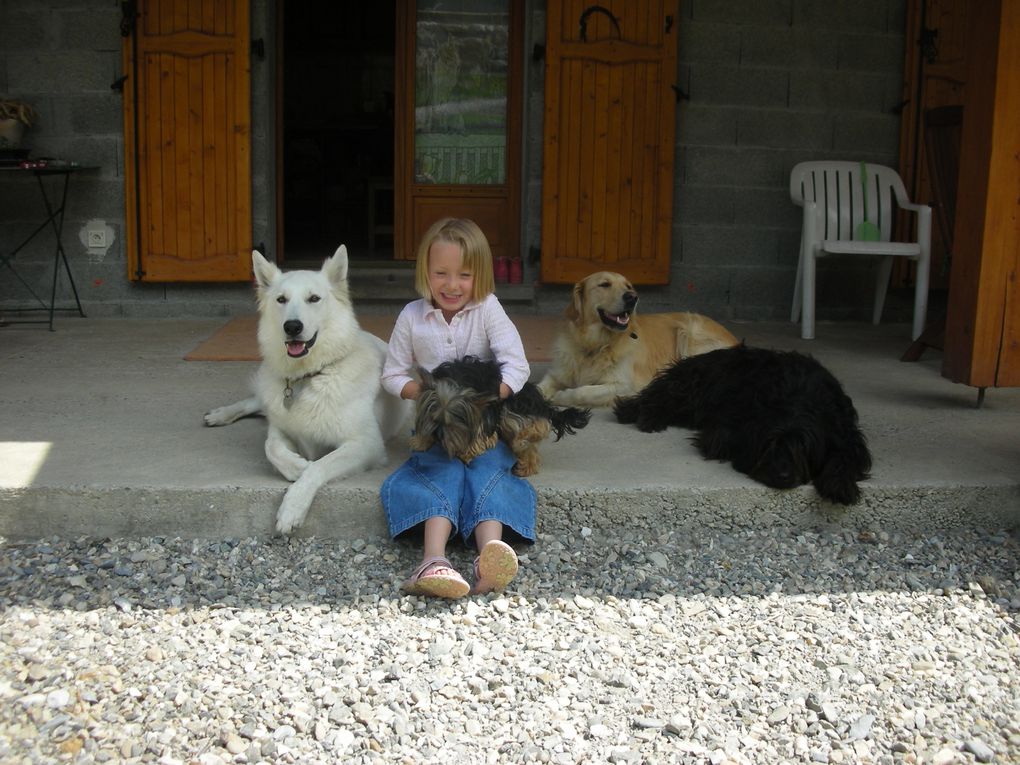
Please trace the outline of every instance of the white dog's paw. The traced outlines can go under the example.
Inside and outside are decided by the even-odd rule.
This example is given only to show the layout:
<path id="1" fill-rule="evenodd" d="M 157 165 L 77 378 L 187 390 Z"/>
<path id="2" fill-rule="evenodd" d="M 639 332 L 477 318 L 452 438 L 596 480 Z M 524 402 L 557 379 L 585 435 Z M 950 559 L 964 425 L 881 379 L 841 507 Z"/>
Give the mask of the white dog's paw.
<path id="1" fill-rule="evenodd" d="M 296 493 L 291 490 L 288 490 L 278 511 L 276 527 L 277 532 L 283 534 L 289 534 L 297 527 L 303 524 L 308 512 L 310 501 L 306 501 L 300 492 Z"/>
<path id="2" fill-rule="evenodd" d="M 216 408 L 206 413 L 203 418 L 205 425 L 211 427 L 220 426 L 230 424 L 233 420 L 229 416 L 231 407 L 224 406 Z"/>
<path id="3" fill-rule="evenodd" d="M 303 474 L 307 467 L 311 464 L 309 460 L 303 458 L 298 455 L 293 455 L 293 458 L 283 459 L 278 459 L 274 464 L 283 477 L 292 482 L 297 481 Z"/>
<path id="4" fill-rule="evenodd" d="M 277 434 L 271 431 L 265 443 L 265 453 L 267 458 L 280 474 L 288 480 L 293 482 L 298 480 L 303 474 L 311 462 L 293 449 L 293 445 L 288 443 Z"/>
<path id="5" fill-rule="evenodd" d="M 212 409 L 204 415 L 204 421 L 207 426 L 218 426 L 230 424 L 242 418 L 261 413 L 261 408 L 258 398 L 252 397 L 230 404 Z"/>

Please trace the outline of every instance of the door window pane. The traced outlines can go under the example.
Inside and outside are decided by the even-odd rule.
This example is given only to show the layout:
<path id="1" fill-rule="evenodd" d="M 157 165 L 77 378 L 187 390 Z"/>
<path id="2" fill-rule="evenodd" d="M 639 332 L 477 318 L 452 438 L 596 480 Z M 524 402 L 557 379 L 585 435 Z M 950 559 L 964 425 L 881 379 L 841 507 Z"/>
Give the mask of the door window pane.
<path id="1" fill-rule="evenodd" d="M 426 184 L 500 185 L 506 183 L 509 0 L 420 0 L 417 4 L 415 82 L 415 183 Z"/>

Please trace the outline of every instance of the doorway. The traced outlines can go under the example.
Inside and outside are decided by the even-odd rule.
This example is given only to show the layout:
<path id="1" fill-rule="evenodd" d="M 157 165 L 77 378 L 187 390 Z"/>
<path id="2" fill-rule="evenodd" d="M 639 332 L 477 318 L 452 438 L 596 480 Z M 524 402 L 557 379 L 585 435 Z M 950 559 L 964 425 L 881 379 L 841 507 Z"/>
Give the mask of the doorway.
<path id="1" fill-rule="evenodd" d="M 496 258 L 520 258 L 520 197 L 523 60 L 523 0 L 382 0 L 376 3 L 340 3 L 318 0 L 287 2 L 277 2 L 278 58 L 277 87 L 277 260 L 293 268 L 315 265 L 344 243 L 355 266 L 406 266 L 413 259 L 418 238 L 437 217 L 472 217 L 484 230 Z"/>
<path id="2" fill-rule="evenodd" d="M 521 145 L 523 104 L 523 0 L 397 0 L 397 59 L 396 138 L 396 259 L 412 259 L 420 237 L 435 220 L 446 216 L 472 218 L 486 235 L 495 259 L 520 260 Z"/>
<path id="3" fill-rule="evenodd" d="M 392 261 L 393 254 L 394 123 L 395 79 L 395 2 L 351 3 L 326 0 L 277 3 L 278 59 L 277 125 L 278 145 L 278 260 L 291 267 L 320 263 L 344 243 L 353 262 Z"/>

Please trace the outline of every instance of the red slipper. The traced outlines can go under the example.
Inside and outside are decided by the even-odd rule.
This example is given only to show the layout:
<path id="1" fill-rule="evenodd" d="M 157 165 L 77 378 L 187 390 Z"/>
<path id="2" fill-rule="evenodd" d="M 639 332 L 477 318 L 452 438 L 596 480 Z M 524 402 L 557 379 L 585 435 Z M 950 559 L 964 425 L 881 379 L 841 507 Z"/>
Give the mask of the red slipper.
<path id="1" fill-rule="evenodd" d="M 499 540 L 492 540 L 484 545 L 474 564 L 475 586 L 471 589 L 472 594 L 482 594 L 494 591 L 501 592 L 517 574 L 519 567 L 517 556 L 511 546 Z"/>
<path id="2" fill-rule="evenodd" d="M 401 588 L 406 594 L 438 597 L 450 599 L 457 599 L 466 596 L 470 589 L 469 585 L 453 567 L 448 559 L 440 556 L 426 558 L 407 580 L 403 582 Z"/>

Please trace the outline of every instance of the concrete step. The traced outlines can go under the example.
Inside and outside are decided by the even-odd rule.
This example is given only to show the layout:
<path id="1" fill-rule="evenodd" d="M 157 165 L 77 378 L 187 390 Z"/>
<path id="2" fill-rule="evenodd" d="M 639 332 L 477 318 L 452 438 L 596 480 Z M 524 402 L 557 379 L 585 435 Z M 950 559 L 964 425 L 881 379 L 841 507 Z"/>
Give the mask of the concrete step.
<path id="1" fill-rule="evenodd" d="M 185 362 L 182 357 L 219 328 L 224 320 L 77 319 L 60 321 L 55 332 L 14 326 L 1 329 L 0 367 L 0 537 L 93 536 L 247 537 L 272 535 L 276 511 L 287 485 L 263 456 L 265 421 L 251 418 L 220 429 L 203 427 L 203 412 L 245 396 L 254 362 Z M 811 486 L 780 492 L 761 486 L 724 464 L 701 460 L 683 429 L 648 435 L 615 422 L 607 410 L 597 410 L 590 426 L 576 435 L 542 445 L 543 470 L 531 480 L 539 495 L 539 528 L 544 532 L 579 528 L 638 529 L 654 536 L 659 528 L 716 529 L 776 526 L 804 527 L 832 523 L 873 530 L 930 530 L 966 524 L 1005 528 L 1020 522 L 1020 389 L 989 389 L 982 409 L 975 409 L 976 391 L 941 378 L 939 354 L 908 365 L 897 360 L 910 341 L 906 325 L 821 324 L 816 341 L 800 341 L 795 325 L 783 323 L 737 325 L 734 330 L 750 344 L 810 351 L 834 372 L 854 399 L 874 457 L 873 477 L 862 483 L 863 502 L 849 509 L 820 501 Z M 406 455 L 405 444 L 390 444 L 391 466 L 330 484 L 321 491 L 300 534 L 340 539 L 386 536 L 377 490 L 384 478 Z M 536 378 L 546 368 L 535 364 Z"/>

